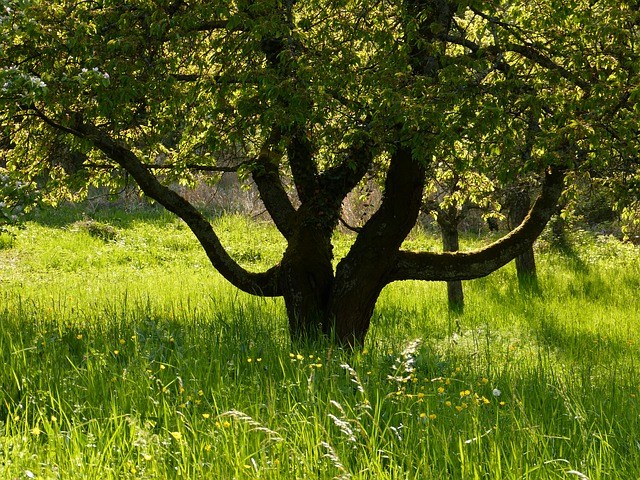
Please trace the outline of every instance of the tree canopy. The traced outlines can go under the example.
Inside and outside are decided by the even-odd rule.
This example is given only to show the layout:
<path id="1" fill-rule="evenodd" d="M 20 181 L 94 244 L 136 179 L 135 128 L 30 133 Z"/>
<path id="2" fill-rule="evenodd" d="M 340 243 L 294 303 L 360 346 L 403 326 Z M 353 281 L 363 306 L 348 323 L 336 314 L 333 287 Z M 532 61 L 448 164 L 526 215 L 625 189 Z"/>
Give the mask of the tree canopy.
<path id="1" fill-rule="evenodd" d="M 257 295 L 284 296 L 293 336 L 305 335 L 317 328 L 351 344 L 363 340 L 378 294 L 389 282 L 401 280 L 460 280 L 486 275 L 530 247 L 554 211 L 565 177 L 584 172 L 637 181 L 640 83 L 639 3 L 631 0 L 513 1 L 387 0 L 241 0 L 237 1 L 171 0 L 0 0 L 0 95 L 3 156 L 8 168 L 30 180 L 46 174 L 57 189 L 70 181 L 105 183 L 119 180 L 114 171 L 123 170 L 136 181 L 144 193 L 181 217 L 195 233 L 216 269 L 237 287 Z M 416 222 L 428 179 L 445 163 L 465 178 L 486 174 L 504 181 L 534 172 L 545 177 L 542 192 L 525 221 L 502 240 L 474 253 L 403 252 L 401 244 Z M 281 262 L 265 273 L 247 272 L 227 254 L 207 219 L 168 185 L 175 181 L 188 181 L 195 171 L 237 171 L 253 180 L 273 221 L 289 244 Z M 343 198 L 368 175 L 378 176 L 384 184 L 383 204 L 361 229 L 351 251 L 334 268 L 330 235 L 338 224 Z"/>

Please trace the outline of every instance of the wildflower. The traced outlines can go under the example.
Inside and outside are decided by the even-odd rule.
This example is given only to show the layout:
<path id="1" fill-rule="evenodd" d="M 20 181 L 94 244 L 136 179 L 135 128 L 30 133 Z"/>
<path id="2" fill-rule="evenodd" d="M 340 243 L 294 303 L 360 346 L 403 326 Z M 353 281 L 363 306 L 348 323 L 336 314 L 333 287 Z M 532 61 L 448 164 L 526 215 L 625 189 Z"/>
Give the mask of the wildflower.
<path id="1" fill-rule="evenodd" d="M 462 406 L 457 406 L 455 407 L 458 412 L 461 412 L 463 408 Z"/>
<path id="2" fill-rule="evenodd" d="M 204 419 L 208 419 L 210 418 L 210 414 L 208 413 L 203 413 L 202 416 Z"/>
<path id="3" fill-rule="evenodd" d="M 452 402 L 450 401 L 446 401 L 445 404 L 445 406 L 450 407 L 452 406 Z"/>
<path id="4" fill-rule="evenodd" d="M 113 354 L 114 352 L 114 355 L 118 356 L 117 355 L 119 354 L 119 350 L 114 350 Z"/>
<path id="5" fill-rule="evenodd" d="M 248 363 L 252 363 L 253 359 L 252 361 L 252 358 L 248 358 L 247 361 Z"/>
<path id="6" fill-rule="evenodd" d="M 119 342 L 122 346 L 123 345 L 127 342 L 123 339 L 120 339 Z"/>
<path id="7" fill-rule="evenodd" d="M 166 368 L 165 365 L 161 364 L 159 368 L 161 369 L 159 370 L 164 370 Z"/>
<path id="8" fill-rule="evenodd" d="M 170 432 L 170 434 L 176 441 L 180 441 L 182 438 L 182 434 L 179 432 L 177 431 L 173 431 L 175 432 Z"/>
<path id="9" fill-rule="evenodd" d="M 494 388 L 492 392 L 493 396 L 498 397 L 500 396 L 502 392 L 498 388 Z"/>
<path id="10" fill-rule="evenodd" d="M 435 420 L 437 417 L 437 415 L 432 413 L 432 414 L 429 415 L 429 419 L 431 420 Z"/>
<path id="11" fill-rule="evenodd" d="M 258 362 L 258 363 L 262 361 L 262 358 L 258 357 L 260 358 L 256 358 L 256 362 Z"/>
<path id="12" fill-rule="evenodd" d="M 212 448 L 210 444 L 206 444 L 204 448 L 206 452 L 209 452 L 211 449 Z"/>
<path id="13" fill-rule="evenodd" d="M 297 354 L 296 357 L 297 360 L 303 360 L 304 358 L 304 356 L 300 354 Z"/>
<path id="14" fill-rule="evenodd" d="M 421 419 L 422 419 L 426 418 L 427 414 L 423 412 L 421 413 L 419 414 L 421 415 L 419 415 Z"/>
<path id="15" fill-rule="evenodd" d="M 76 337 L 77 340 L 81 340 L 83 339 L 83 335 L 82 334 L 78 334 Z"/>
<path id="16" fill-rule="evenodd" d="M 51 415 L 50 419 L 53 423 L 57 422 L 57 417 L 55 415 Z"/>
<path id="17" fill-rule="evenodd" d="M 481 381 L 483 384 L 487 384 L 488 383 L 488 379 L 485 377 L 483 377 Z"/>
<path id="18" fill-rule="evenodd" d="M 439 394 L 443 394 L 445 392 L 445 388 L 441 386 L 441 387 L 438 388 L 437 391 Z"/>
<path id="19" fill-rule="evenodd" d="M 461 398 L 467 396 L 471 394 L 470 390 L 465 390 L 460 392 L 460 396 Z"/>
<path id="20" fill-rule="evenodd" d="M 143 454 L 143 459 L 147 461 L 149 461 L 153 458 L 152 457 L 150 454 L 146 453 Z"/>
<path id="21" fill-rule="evenodd" d="M 34 426 L 31 431 L 32 435 L 37 436 L 38 436 L 42 433 L 39 427 L 38 426 Z"/>
<path id="22" fill-rule="evenodd" d="M 222 425 L 225 428 L 229 428 L 231 425 L 232 424 L 228 421 L 224 421 Z"/>

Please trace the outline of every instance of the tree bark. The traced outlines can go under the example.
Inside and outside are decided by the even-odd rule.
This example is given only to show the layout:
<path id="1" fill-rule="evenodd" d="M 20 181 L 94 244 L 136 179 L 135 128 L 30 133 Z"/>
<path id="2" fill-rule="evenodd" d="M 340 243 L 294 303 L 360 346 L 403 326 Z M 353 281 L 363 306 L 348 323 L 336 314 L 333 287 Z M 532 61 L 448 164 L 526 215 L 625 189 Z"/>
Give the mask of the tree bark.
<path id="1" fill-rule="evenodd" d="M 459 232 L 458 227 L 460 219 L 456 206 L 451 206 L 445 210 L 439 209 L 437 216 L 437 221 L 441 231 L 443 247 L 444 252 L 455 252 L 459 251 Z M 458 314 L 462 313 L 464 309 L 464 294 L 462 280 L 450 280 L 445 283 L 447 283 L 447 294 L 449 311 Z"/>
<path id="2" fill-rule="evenodd" d="M 426 280 L 430 281 L 465 280 L 483 277 L 503 266 L 530 247 L 540 234 L 556 210 L 556 204 L 562 192 L 564 184 L 564 170 L 554 168 L 546 172 L 542 190 L 522 224 L 501 239 L 481 249 L 469 252 L 445 252 L 441 253 L 400 251 L 396 258 L 396 264 L 390 273 L 388 282 L 404 280 Z"/>
<path id="3" fill-rule="evenodd" d="M 387 283 L 386 279 L 396 262 L 395 258 L 402 243 L 415 224 L 422 201 L 422 194 L 425 182 L 425 168 L 413 158 L 411 150 L 398 144 L 392 155 L 385 183 L 384 195 L 380 207 L 364 226 L 348 254 L 337 265 L 335 283 L 329 302 L 329 311 L 333 326 L 332 332 L 340 343 L 350 345 L 362 344 L 368 330 L 375 305 L 381 291 Z"/>
<path id="4" fill-rule="evenodd" d="M 508 218 L 509 229 L 514 229 L 524 220 L 529 210 L 531 202 L 527 186 L 519 185 L 508 191 L 506 202 L 509 209 Z M 524 252 L 517 256 L 515 260 L 518 282 L 519 286 L 522 291 L 534 291 L 538 289 L 535 256 L 532 243 Z"/>

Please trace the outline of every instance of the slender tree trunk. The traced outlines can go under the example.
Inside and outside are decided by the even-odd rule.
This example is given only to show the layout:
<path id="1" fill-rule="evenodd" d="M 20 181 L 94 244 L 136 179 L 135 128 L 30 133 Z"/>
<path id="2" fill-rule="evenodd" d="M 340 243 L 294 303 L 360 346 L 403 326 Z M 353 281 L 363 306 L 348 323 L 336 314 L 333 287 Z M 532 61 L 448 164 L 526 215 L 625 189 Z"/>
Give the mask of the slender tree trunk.
<path id="1" fill-rule="evenodd" d="M 533 245 L 523 253 L 515 258 L 517 275 L 520 289 L 526 291 L 534 291 L 538 289 L 536 264 Z M 517 227 L 525 218 L 529 210 L 531 202 L 528 190 L 525 186 L 518 186 L 508 193 L 507 202 L 509 210 L 508 219 L 510 229 Z"/>
<path id="2" fill-rule="evenodd" d="M 460 218 L 459 218 L 457 210 L 454 205 L 445 210 L 440 210 L 437 217 L 442 236 L 443 250 L 447 252 L 457 252 L 459 249 L 459 234 L 458 227 Z M 464 309 L 464 295 L 462 281 L 458 280 L 447 281 L 447 294 L 449 311 L 453 313 L 462 313 Z"/>

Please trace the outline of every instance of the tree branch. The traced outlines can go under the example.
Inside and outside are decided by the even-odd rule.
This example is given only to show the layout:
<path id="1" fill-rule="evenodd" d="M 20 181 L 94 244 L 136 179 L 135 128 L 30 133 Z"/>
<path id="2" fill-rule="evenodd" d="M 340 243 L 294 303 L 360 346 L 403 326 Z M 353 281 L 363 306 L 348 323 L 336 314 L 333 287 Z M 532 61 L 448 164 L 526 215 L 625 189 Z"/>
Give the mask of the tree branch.
<path id="1" fill-rule="evenodd" d="M 279 164 L 282 153 L 275 150 L 281 138 L 280 130 L 274 126 L 268 139 L 264 142 L 257 160 L 252 169 L 252 177 L 258 189 L 261 198 L 275 225 L 285 238 L 289 239 L 294 233 L 293 221 L 296 212 L 282 184 L 279 172 Z"/>
<path id="2" fill-rule="evenodd" d="M 79 123 L 73 128 L 77 135 L 90 141 L 97 148 L 127 171 L 135 180 L 145 194 L 152 198 L 186 222 L 203 247 L 213 266 L 229 281 L 239 289 L 252 294 L 262 296 L 279 296 L 278 279 L 279 266 L 274 267 L 263 273 L 254 273 L 246 270 L 230 257 L 209 223 L 195 207 L 175 192 L 162 184 L 150 173 L 148 168 L 138 159 L 134 153 L 91 124 Z"/>
<path id="3" fill-rule="evenodd" d="M 503 266 L 528 249 L 542 232 L 549 219 L 556 211 L 556 205 L 564 187 L 564 171 L 556 168 L 546 173 L 542 191 L 522 224 L 501 239 L 479 250 L 468 252 L 445 252 L 441 253 L 400 251 L 394 268 L 388 277 L 388 281 L 413 280 L 444 281 L 465 280 L 483 277 Z"/>

